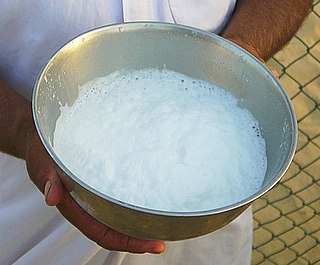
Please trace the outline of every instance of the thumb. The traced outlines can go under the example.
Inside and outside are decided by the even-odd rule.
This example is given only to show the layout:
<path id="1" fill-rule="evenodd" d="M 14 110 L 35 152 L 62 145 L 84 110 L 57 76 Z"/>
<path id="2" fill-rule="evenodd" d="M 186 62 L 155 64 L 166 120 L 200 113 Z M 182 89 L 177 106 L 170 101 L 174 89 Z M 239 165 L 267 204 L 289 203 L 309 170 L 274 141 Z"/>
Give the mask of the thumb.
<path id="1" fill-rule="evenodd" d="M 66 190 L 64 186 L 57 173 L 54 161 L 51 158 L 46 151 L 39 138 L 37 134 L 33 133 L 28 135 L 26 147 L 25 158 L 28 172 L 31 180 L 44 195 L 46 204 L 50 206 L 54 206 L 60 203 L 62 199 L 63 194 Z"/>
<path id="2" fill-rule="evenodd" d="M 50 177 L 45 181 L 43 192 L 45 197 L 45 201 L 48 206 L 55 206 L 59 204 L 61 202 L 62 198 L 63 190 L 65 189 L 59 178 L 54 178 Z"/>
<path id="3" fill-rule="evenodd" d="M 62 182 L 59 177 L 55 168 L 54 163 L 49 157 L 48 154 L 46 158 L 42 157 L 42 158 L 36 160 L 29 158 L 28 162 L 28 171 L 31 179 L 42 193 L 44 194 L 45 198 L 45 203 L 49 206 L 55 206 L 59 204 L 63 198 L 63 194 L 66 190 Z"/>

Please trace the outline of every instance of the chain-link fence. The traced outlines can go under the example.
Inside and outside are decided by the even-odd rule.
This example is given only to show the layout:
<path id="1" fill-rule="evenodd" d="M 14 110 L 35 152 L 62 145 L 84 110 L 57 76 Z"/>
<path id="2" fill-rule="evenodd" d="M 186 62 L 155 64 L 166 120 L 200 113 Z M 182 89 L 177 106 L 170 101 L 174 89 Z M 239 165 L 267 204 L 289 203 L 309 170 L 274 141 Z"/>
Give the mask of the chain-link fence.
<path id="1" fill-rule="evenodd" d="M 320 0 L 316 0 L 308 17 L 299 31 L 289 44 L 272 58 L 267 64 L 275 68 L 280 75 L 280 80 L 292 100 L 296 112 L 299 129 L 299 139 L 296 154 L 292 164 L 287 173 L 273 189 L 253 204 L 254 220 L 254 232 L 252 264 L 277 264 L 281 265 L 290 264 L 300 265 L 313 264 L 320 265 L 320 130 Z"/>

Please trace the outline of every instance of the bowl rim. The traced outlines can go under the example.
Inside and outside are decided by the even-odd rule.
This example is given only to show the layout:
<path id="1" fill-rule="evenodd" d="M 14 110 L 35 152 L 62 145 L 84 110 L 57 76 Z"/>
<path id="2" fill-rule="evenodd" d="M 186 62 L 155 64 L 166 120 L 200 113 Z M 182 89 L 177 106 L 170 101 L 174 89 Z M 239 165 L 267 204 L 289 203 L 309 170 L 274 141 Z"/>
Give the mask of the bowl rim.
<path id="1" fill-rule="evenodd" d="M 150 22 L 137 21 L 133 22 L 128 22 L 112 24 L 91 29 L 75 36 L 60 47 L 46 62 L 35 81 L 32 96 L 32 113 L 35 126 L 39 137 L 49 155 L 60 169 L 75 182 L 90 192 L 103 199 L 123 207 L 133 210 L 161 216 L 188 217 L 213 215 L 233 210 L 249 204 L 266 193 L 276 185 L 288 169 L 293 159 L 297 145 L 298 131 L 297 122 L 293 106 L 289 97 L 281 85 L 279 81 L 264 64 L 246 50 L 232 42 L 214 33 L 189 26 L 164 22 Z M 160 210 L 136 205 L 119 200 L 103 193 L 93 188 L 74 175 L 62 162 L 56 154 L 51 146 L 46 140 L 45 134 L 42 130 L 39 120 L 38 105 L 37 101 L 40 81 L 44 78 L 46 72 L 51 66 L 55 58 L 65 49 L 70 45 L 90 35 L 100 32 L 108 31 L 113 32 L 120 31 L 122 33 L 129 29 L 131 30 L 144 29 L 159 30 L 174 30 L 183 31 L 195 37 L 201 37 L 217 43 L 224 46 L 235 54 L 239 54 L 252 63 L 268 76 L 278 89 L 281 96 L 287 107 L 290 116 L 291 140 L 292 144 L 288 152 L 286 159 L 275 176 L 261 189 L 248 197 L 241 200 L 235 203 L 221 207 L 213 209 L 194 211 L 176 211 Z"/>

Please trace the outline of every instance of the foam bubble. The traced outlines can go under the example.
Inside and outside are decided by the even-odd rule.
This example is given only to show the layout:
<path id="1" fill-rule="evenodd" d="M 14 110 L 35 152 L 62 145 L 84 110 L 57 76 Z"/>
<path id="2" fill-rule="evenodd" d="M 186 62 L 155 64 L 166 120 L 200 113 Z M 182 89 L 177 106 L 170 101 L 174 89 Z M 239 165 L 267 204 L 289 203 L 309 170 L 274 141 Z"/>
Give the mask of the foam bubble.
<path id="1" fill-rule="evenodd" d="M 186 211 L 199 211 L 217 208 L 232 204 L 246 198 L 259 190 L 263 181 L 267 165 L 264 139 L 261 136 L 258 123 L 249 111 L 240 107 L 236 98 L 227 91 L 207 82 L 189 77 L 169 70 L 145 69 L 137 71 L 120 71 L 91 81 L 80 88 L 79 97 L 72 107 L 61 107 L 62 114 L 56 125 L 54 148 L 63 164 L 84 182 L 101 192 L 124 202 L 153 209 L 181 212 Z"/>

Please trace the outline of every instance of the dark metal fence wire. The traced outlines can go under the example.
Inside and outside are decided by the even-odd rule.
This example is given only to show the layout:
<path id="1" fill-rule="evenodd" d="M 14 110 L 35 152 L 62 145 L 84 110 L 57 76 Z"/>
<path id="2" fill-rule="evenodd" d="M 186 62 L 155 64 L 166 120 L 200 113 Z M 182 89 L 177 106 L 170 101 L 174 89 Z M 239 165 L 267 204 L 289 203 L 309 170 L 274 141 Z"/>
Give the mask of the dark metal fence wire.
<path id="1" fill-rule="evenodd" d="M 280 81 L 291 98 L 296 112 L 299 129 L 299 137 L 297 150 L 292 164 L 286 174 L 278 184 L 264 196 L 253 204 L 254 222 L 254 232 L 252 264 L 273 264 L 282 265 L 289 264 L 302 265 L 311 264 L 320 265 L 320 130 L 320 0 L 316 0 L 309 15 L 301 28 L 289 44 L 269 61 L 268 65 L 276 69 L 280 76 Z"/>

